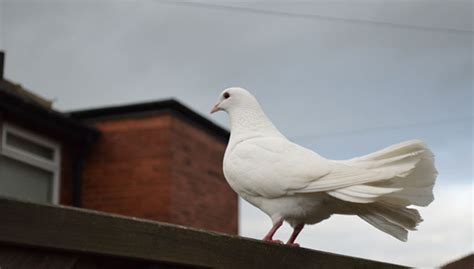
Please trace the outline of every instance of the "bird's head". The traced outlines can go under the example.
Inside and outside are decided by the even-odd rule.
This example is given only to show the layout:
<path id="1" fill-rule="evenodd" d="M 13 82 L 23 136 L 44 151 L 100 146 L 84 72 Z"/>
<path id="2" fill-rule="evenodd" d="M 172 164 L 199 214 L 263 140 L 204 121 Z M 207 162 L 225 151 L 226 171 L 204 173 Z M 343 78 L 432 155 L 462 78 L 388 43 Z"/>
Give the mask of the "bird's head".
<path id="1" fill-rule="evenodd" d="M 236 87 L 232 87 L 224 90 L 222 92 L 219 96 L 217 101 L 211 111 L 211 114 L 218 111 L 222 110 L 228 112 L 232 109 L 245 106 L 256 101 L 255 97 L 246 90 L 242 88 Z"/>

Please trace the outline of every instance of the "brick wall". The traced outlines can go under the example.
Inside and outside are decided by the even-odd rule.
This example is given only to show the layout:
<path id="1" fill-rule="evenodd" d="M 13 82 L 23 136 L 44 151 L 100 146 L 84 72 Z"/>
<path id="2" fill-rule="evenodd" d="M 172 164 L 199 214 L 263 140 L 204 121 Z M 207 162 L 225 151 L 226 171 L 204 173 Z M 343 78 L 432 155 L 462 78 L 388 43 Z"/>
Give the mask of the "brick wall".
<path id="1" fill-rule="evenodd" d="M 172 118 L 170 132 L 172 152 L 172 176 L 173 182 L 171 190 L 171 222 L 183 225 L 190 224 L 194 227 L 236 234 L 238 233 L 238 200 L 236 194 L 229 186 L 224 178 L 222 170 L 222 161 L 226 144 L 200 130 L 177 118 Z"/>
<path id="2" fill-rule="evenodd" d="M 221 140 L 170 113 L 164 113 L 159 115 L 125 118 L 99 121 L 94 124 L 102 133 L 86 162 L 83 177 L 82 203 L 83 207 L 114 213 L 224 232 L 233 234 L 237 234 L 237 197 L 227 184 L 222 174 L 222 159 L 226 144 Z"/>

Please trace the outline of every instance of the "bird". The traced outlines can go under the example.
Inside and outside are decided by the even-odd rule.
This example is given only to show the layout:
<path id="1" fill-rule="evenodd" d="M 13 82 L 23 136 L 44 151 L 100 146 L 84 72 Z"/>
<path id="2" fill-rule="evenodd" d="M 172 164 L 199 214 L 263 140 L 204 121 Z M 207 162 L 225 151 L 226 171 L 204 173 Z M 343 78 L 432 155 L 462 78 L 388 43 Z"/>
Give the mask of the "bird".
<path id="1" fill-rule="evenodd" d="M 416 230 L 417 225 L 423 221 L 418 210 L 408 206 L 427 206 L 434 200 L 433 189 L 438 172 L 435 167 L 433 154 L 423 141 L 415 139 L 399 143 L 367 155 L 346 160 L 333 160 L 323 157 L 314 151 L 292 142 L 279 131 L 267 116 L 253 94 L 243 88 L 233 87 L 223 90 L 210 114 L 220 111 L 227 112 L 230 122 L 230 136 L 223 158 L 223 173 L 230 187 L 242 198 L 268 215 L 272 222 L 272 227 L 262 240 L 278 244 L 285 244 L 281 241 L 274 239 L 274 235 L 285 221 L 294 229 L 285 246 L 300 246 L 295 241 L 304 226 L 316 224 L 334 215 L 355 215 L 379 230 L 388 234 L 401 241 L 407 241 L 409 230 Z"/>

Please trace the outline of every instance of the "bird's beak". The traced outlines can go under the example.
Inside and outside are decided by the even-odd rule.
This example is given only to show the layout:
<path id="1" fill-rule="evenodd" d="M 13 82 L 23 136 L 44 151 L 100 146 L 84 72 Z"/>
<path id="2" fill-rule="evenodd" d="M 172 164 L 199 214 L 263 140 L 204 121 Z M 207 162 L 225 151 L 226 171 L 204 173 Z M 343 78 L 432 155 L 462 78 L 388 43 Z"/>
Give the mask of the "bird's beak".
<path id="1" fill-rule="evenodd" d="M 210 112 L 210 114 L 212 114 L 220 110 L 221 110 L 219 106 L 220 103 L 217 103 L 212 109 Z"/>

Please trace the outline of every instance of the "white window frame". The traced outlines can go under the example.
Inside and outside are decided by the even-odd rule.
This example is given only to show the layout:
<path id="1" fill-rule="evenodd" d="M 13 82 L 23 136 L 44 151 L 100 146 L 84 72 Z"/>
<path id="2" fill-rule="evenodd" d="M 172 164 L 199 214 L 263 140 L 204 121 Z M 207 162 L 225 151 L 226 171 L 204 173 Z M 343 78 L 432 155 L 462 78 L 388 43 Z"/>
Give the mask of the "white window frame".
<path id="1" fill-rule="evenodd" d="M 52 204 L 59 204 L 60 174 L 60 170 L 61 148 L 60 144 L 21 128 L 4 122 L 2 130 L 2 137 L 0 147 L 0 154 L 35 167 L 37 167 L 53 173 L 52 192 Z M 17 148 L 7 144 L 7 134 L 9 133 L 18 136 L 39 145 L 53 149 L 53 160 L 48 159 L 34 154 L 30 152 Z"/>

